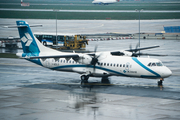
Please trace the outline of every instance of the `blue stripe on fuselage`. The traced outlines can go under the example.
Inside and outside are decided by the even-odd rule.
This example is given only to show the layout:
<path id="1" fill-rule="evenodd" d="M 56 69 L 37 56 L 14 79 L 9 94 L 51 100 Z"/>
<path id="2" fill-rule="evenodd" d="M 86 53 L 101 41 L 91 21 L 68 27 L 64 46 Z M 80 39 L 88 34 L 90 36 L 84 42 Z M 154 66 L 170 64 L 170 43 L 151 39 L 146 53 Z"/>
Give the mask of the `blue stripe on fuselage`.
<path id="1" fill-rule="evenodd" d="M 55 70 L 63 68 L 69 68 L 80 67 L 84 67 L 95 68 L 91 65 L 85 65 L 80 64 L 76 65 L 65 65 L 52 68 L 51 69 Z M 94 67 L 97 69 L 103 70 L 109 72 L 110 72 L 124 76 L 129 76 L 122 73 L 109 69 L 97 66 Z"/>
<path id="2" fill-rule="evenodd" d="M 157 76 L 149 76 L 141 75 L 141 77 L 146 77 L 150 78 L 157 77 L 161 77 L 159 74 L 150 69 L 140 62 L 137 58 L 133 57 L 132 58 L 133 60 L 143 68 L 148 71 Z"/>

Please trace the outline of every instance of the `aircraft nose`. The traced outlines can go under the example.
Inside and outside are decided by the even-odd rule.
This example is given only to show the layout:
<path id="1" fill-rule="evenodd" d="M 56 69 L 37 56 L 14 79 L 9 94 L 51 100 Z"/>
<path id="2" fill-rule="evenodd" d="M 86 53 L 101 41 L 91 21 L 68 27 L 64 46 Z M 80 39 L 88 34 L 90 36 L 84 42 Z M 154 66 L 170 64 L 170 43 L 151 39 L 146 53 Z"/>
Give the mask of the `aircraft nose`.
<path id="1" fill-rule="evenodd" d="M 165 67 L 164 67 L 162 71 L 162 77 L 168 77 L 172 75 L 172 72 L 169 68 Z"/>

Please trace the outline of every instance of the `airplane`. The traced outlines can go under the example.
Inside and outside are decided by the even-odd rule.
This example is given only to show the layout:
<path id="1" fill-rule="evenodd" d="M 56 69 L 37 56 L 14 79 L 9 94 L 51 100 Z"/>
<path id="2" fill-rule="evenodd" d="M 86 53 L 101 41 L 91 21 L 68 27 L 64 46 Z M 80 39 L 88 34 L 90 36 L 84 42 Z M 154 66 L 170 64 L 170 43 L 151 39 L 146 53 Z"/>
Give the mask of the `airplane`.
<path id="1" fill-rule="evenodd" d="M 127 50 L 109 51 L 101 52 L 97 52 L 97 45 L 95 48 L 94 52 L 88 53 L 77 53 L 63 52 L 52 49 L 47 47 L 40 43 L 40 42 L 33 34 L 30 27 L 34 27 L 38 25 L 31 26 L 25 21 L 16 21 L 21 41 L 23 49 L 23 53 L 17 53 L 16 55 L 29 61 L 50 69 L 53 70 L 68 72 L 72 72 L 79 73 L 81 80 L 81 84 L 88 83 L 89 77 L 98 77 L 102 78 L 100 82 L 106 82 L 110 76 L 117 76 L 132 77 L 143 78 L 162 79 L 158 83 L 158 85 L 162 85 L 164 78 L 171 76 L 172 72 L 168 67 L 164 66 L 162 62 L 158 59 L 138 57 L 140 55 L 157 55 L 155 54 L 144 54 L 137 51 L 144 50 L 158 47 L 160 46 L 155 46 L 140 48 L 131 49 Z"/>
<path id="2" fill-rule="evenodd" d="M 96 4 L 103 5 L 101 4 L 105 5 L 112 4 L 120 1 L 118 0 L 95 0 L 91 2 L 94 4 Z"/>
<path id="3" fill-rule="evenodd" d="M 21 0 L 21 6 L 25 7 L 29 7 L 31 5 L 28 3 L 24 3 L 23 0 Z"/>

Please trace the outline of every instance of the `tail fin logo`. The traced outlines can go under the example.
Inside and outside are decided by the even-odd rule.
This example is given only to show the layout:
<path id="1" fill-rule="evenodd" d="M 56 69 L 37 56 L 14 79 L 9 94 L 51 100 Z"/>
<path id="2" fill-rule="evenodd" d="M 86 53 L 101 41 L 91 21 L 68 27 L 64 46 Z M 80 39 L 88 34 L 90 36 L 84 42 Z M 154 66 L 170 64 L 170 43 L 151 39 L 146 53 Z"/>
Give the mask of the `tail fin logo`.
<path id="1" fill-rule="evenodd" d="M 33 40 L 29 33 L 25 33 L 25 34 L 21 39 L 22 42 L 24 42 L 25 46 L 30 46 L 30 44 L 31 44 Z"/>

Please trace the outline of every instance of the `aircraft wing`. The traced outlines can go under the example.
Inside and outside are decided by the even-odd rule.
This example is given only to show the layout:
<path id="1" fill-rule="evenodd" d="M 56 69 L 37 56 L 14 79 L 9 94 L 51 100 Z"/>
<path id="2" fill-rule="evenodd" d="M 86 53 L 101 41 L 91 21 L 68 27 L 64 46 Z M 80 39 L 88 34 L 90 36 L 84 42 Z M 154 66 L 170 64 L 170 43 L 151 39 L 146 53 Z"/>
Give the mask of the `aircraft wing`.
<path id="1" fill-rule="evenodd" d="M 160 47 L 161 46 L 150 46 L 152 47 L 148 47 L 138 48 L 126 50 L 116 51 L 110 51 L 111 56 L 112 55 L 121 56 L 135 56 L 135 54 L 138 55 L 149 55 L 156 56 L 160 56 L 162 55 L 152 54 L 145 54 L 141 53 L 141 54 L 136 53 L 137 51 L 149 49 Z M 52 55 L 36 56 L 30 57 L 30 59 L 35 59 L 40 58 L 44 59 L 49 58 L 78 58 L 82 57 L 82 54 L 74 53 L 65 53 L 57 55 Z M 83 55 L 87 54 L 85 55 L 95 56 L 96 53 L 86 53 Z"/>
<path id="2" fill-rule="evenodd" d="M 47 56 L 49 55 L 41 56 L 35 56 L 29 58 L 31 59 L 35 59 L 40 58 L 44 59 L 49 58 L 78 58 L 81 56 L 77 54 L 63 54 L 61 55 L 51 55 Z"/>
<path id="3" fill-rule="evenodd" d="M 110 53 L 111 55 L 120 56 L 135 56 L 136 57 L 142 55 L 156 56 L 161 56 L 163 55 L 153 54 L 146 54 L 140 53 L 142 54 L 136 53 L 138 51 L 150 49 L 159 47 L 161 46 L 151 46 L 149 47 L 137 48 L 133 49 L 131 48 L 127 50 L 115 51 L 111 51 Z"/>
<path id="4" fill-rule="evenodd" d="M 126 50 L 124 51 L 135 52 L 142 50 L 150 49 L 159 47 L 161 46 L 150 46 L 152 47 L 148 47 L 138 48 Z"/>

